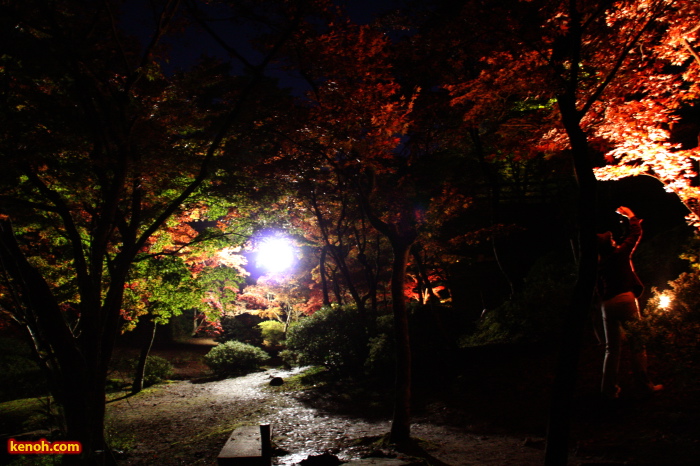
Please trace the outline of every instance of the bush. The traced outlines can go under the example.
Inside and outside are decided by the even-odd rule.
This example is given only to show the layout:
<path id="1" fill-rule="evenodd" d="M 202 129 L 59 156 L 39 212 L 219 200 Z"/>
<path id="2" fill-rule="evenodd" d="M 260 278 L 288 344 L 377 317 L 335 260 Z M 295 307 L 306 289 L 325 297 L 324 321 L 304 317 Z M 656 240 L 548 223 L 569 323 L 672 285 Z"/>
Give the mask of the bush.
<path id="1" fill-rule="evenodd" d="M 368 351 L 368 338 L 361 318 L 356 308 L 352 307 L 331 306 L 322 308 L 310 317 L 304 318 L 288 328 L 286 343 L 288 351 L 284 352 L 283 358 L 287 361 L 295 360 L 299 365 L 320 365 L 335 371 L 356 372 L 362 370 Z"/>
<path id="2" fill-rule="evenodd" d="M 148 356 L 146 361 L 143 385 L 145 387 L 151 386 L 169 379 L 173 377 L 174 371 L 173 365 L 167 360 L 158 356 Z M 132 375 L 137 365 L 137 358 L 131 361 Z"/>
<path id="3" fill-rule="evenodd" d="M 300 354 L 296 351 L 288 349 L 284 349 L 278 353 L 279 357 L 286 366 L 291 367 L 300 366 L 303 364 L 300 360 Z"/>
<path id="4" fill-rule="evenodd" d="M 382 333 L 369 340 L 368 356 L 365 362 L 365 367 L 368 373 L 372 375 L 382 376 L 389 378 L 394 376 L 396 364 L 395 338 L 391 335 L 386 333 Z"/>
<path id="5" fill-rule="evenodd" d="M 488 309 L 477 323 L 475 331 L 461 340 L 462 346 L 476 346 L 490 344 L 499 344 L 551 341 L 559 334 L 562 318 L 562 312 L 566 311 L 566 305 L 570 300 L 576 277 L 576 270 L 573 262 L 561 259 L 569 256 L 555 252 L 537 261 L 527 274 L 522 291 L 516 293 L 513 298 L 494 309 Z"/>
<path id="6" fill-rule="evenodd" d="M 251 314 L 245 313 L 233 317 L 227 316 L 221 319 L 222 332 L 215 340 L 219 342 L 236 341 L 256 346 L 261 346 L 263 342 L 263 338 L 261 330 L 258 326 L 262 321 L 261 317 Z"/>
<path id="7" fill-rule="evenodd" d="M 652 359 L 660 361 L 659 370 L 663 370 L 667 376 L 684 377 L 690 384 L 694 378 L 700 376 L 700 349 L 697 343 L 700 339 L 700 264 L 697 259 L 700 255 L 700 242 L 696 241 L 692 242 L 682 257 L 690 261 L 691 269 L 668 283 L 668 289 L 652 288 L 652 294 L 646 305 L 644 312 L 645 318 L 632 328 L 632 336 L 641 339 L 646 346 Z M 669 300 L 664 303 L 663 298 Z"/>
<path id="8" fill-rule="evenodd" d="M 217 376 L 224 377 L 230 377 L 244 375 L 259 369 L 262 364 L 269 360 L 269 355 L 261 349 L 255 346 L 245 343 L 231 340 L 212 348 L 204 357 L 205 362 L 214 372 Z"/>
<path id="9" fill-rule="evenodd" d="M 269 346 L 279 346 L 283 344 L 285 337 L 285 325 L 281 322 L 274 320 L 267 320 L 258 324 L 262 334 L 263 343 Z"/>
<path id="10" fill-rule="evenodd" d="M 124 387 L 130 385 L 135 375 L 138 364 L 138 357 L 115 357 L 110 363 L 107 385 L 108 390 L 113 391 L 119 391 L 124 389 Z M 168 360 L 158 356 L 150 355 L 147 358 L 144 374 L 143 387 L 148 387 L 172 378 L 174 374 L 174 367 Z"/>
<path id="11" fill-rule="evenodd" d="M 43 395 L 48 390 L 44 374 L 34 359 L 33 353 L 28 345 L 12 336 L 5 338 L 0 338 L 0 401 Z"/>

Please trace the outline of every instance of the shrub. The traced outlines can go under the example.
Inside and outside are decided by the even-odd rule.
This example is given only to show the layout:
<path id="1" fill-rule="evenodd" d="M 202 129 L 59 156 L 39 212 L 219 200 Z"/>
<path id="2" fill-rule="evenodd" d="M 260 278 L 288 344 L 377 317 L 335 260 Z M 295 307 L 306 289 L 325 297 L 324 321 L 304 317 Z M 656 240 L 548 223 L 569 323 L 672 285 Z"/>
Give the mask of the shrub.
<path id="1" fill-rule="evenodd" d="M 264 363 L 269 359 L 269 355 L 261 349 L 255 346 L 245 343 L 232 340 L 219 345 L 213 348 L 204 357 L 205 362 L 214 372 L 217 376 L 228 377 L 243 375 L 255 371 Z"/>
<path id="2" fill-rule="evenodd" d="M 362 369 L 368 352 L 368 339 L 363 322 L 356 308 L 352 307 L 331 306 L 322 308 L 311 316 L 302 319 L 288 328 L 286 344 L 288 350 L 283 357 L 287 360 L 295 360 L 302 365 L 320 365 L 332 370 L 338 371 L 355 372 Z"/>
<path id="3" fill-rule="evenodd" d="M 47 393 L 47 386 L 44 375 L 35 360 L 31 350 L 27 344 L 12 337 L 0 338 L 0 401 L 41 395 Z"/>
<path id="4" fill-rule="evenodd" d="M 138 357 L 114 357 L 110 363 L 107 385 L 108 390 L 115 391 L 123 390 L 125 386 L 130 385 L 136 371 L 138 364 Z M 171 362 L 166 359 L 159 356 L 151 355 L 147 357 L 144 375 L 143 386 L 148 387 L 172 378 L 174 374 L 174 368 Z"/>
<path id="5" fill-rule="evenodd" d="M 263 342 L 262 330 L 257 326 L 263 321 L 259 316 L 246 313 L 232 317 L 228 316 L 221 318 L 222 333 L 215 339 L 219 342 L 236 341 L 256 346 L 261 346 Z"/>
<path id="6" fill-rule="evenodd" d="M 461 340 L 462 346 L 474 346 L 490 344 L 546 341 L 554 339 L 559 333 L 562 313 L 566 307 L 564 303 L 568 303 L 575 283 L 576 271 L 573 262 L 561 259 L 569 257 L 555 252 L 541 259 L 533 265 L 525 279 L 523 289 L 497 308 L 487 310 L 477 324 L 474 332 Z"/>
<path id="7" fill-rule="evenodd" d="M 698 368 L 700 361 L 700 349 L 697 343 L 700 339 L 700 264 L 697 259 L 700 255 L 700 243 L 696 240 L 689 245 L 686 253 L 680 257 L 690 261 L 691 269 L 668 283 L 668 289 L 652 288 L 652 294 L 646 305 L 644 312 L 645 318 L 632 328 L 633 337 L 641 338 L 652 358 L 661 362 L 659 369 L 666 371 L 665 375 L 686 377 L 688 381 L 700 375 Z M 663 298 L 667 298 L 668 302 L 663 302 Z"/>
<path id="8" fill-rule="evenodd" d="M 300 360 L 300 354 L 296 351 L 288 349 L 284 349 L 278 353 L 278 355 L 285 365 L 289 367 L 300 366 L 303 364 Z"/>
<path id="9" fill-rule="evenodd" d="M 145 388 L 172 378 L 174 371 L 173 365 L 168 360 L 158 356 L 148 356 L 146 361 L 144 378 L 143 385 Z M 134 359 L 131 364 L 132 369 L 135 370 L 138 360 Z"/>
<path id="10" fill-rule="evenodd" d="M 395 370 L 396 363 L 395 352 L 395 342 L 392 335 L 386 333 L 383 333 L 371 338 L 369 342 L 368 356 L 365 362 L 365 367 L 369 374 L 388 377 L 393 377 Z"/>
<path id="11" fill-rule="evenodd" d="M 285 337 L 285 326 L 283 323 L 276 320 L 267 320 L 257 324 L 261 331 L 264 344 L 271 346 L 279 346 L 283 344 Z"/>

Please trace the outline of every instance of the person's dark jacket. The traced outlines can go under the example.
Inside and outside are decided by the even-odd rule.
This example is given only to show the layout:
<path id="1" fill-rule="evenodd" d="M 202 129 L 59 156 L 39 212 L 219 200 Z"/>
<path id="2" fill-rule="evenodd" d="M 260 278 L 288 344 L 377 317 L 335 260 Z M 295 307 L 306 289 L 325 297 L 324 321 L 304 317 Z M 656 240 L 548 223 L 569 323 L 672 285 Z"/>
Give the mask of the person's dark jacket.
<path id="1" fill-rule="evenodd" d="M 607 300 L 622 293 L 632 291 L 636 297 L 640 296 L 644 288 L 644 286 L 634 270 L 631 257 L 642 236 L 641 220 L 636 217 L 631 217 L 629 220 L 629 231 L 623 242 L 619 244 L 608 254 L 601 256 L 599 265 L 598 286 L 598 293 L 603 301 Z"/>

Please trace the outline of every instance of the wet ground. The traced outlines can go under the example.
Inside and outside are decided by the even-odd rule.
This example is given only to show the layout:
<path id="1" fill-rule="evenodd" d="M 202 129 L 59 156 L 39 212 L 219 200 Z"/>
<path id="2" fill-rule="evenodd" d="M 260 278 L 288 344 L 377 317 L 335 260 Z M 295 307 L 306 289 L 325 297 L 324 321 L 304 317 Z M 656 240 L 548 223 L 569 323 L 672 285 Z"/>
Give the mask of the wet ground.
<path id="1" fill-rule="evenodd" d="M 183 358 L 181 347 L 173 354 L 160 353 L 175 362 L 180 380 L 154 387 L 138 395 L 108 403 L 108 428 L 115 446 L 125 451 L 117 456 L 121 465 L 212 465 L 232 430 L 241 425 L 271 424 L 276 465 L 294 465 L 311 456 L 329 453 L 346 462 L 365 457 L 397 457 L 404 465 L 416 460 L 377 443 L 390 429 L 390 386 L 377 396 L 372 390 L 355 390 L 368 384 L 362 379 L 350 384 L 340 380 L 314 389 L 291 390 L 288 384 L 272 389 L 269 384 L 273 377 L 287 379 L 299 370 L 272 369 L 233 379 L 206 382 L 196 378 L 205 370 L 195 359 Z M 412 435 L 419 440 L 430 465 L 530 466 L 543 464 L 549 391 L 552 381 L 553 352 L 541 348 L 500 347 L 462 353 L 447 368 L 434 371 L 430 378 L 416 374 Z M 570 465 L 695 466 L 700 455 L 700 387 L 693 378 L 666 375 L 661 378 L 662 366 L 655 369 L 667 389 L 650 399 L 623 398 L 614 405 L 601 405 L 597 396 L 602 348 L 592 345 L 584 348 L 572 422 Z"/>
<path id="2" fill-rule="evenodd" d="M 274 450 L 273 464 L 282 465 L 297 464 L 308 457 L 330 452 L 342 461 L 356 460 L 366 456 L 394 456 L 397 452 L 382 450 L 372 442 L 387 433 L 390 427 L 389 421 L 342 415 L 314 408 L 291 393 L 267 389 L 272 376 L 286 378 L 297 371 L 270 370 L 232 379 L 201 383 L 178 381 L 151 390 L 136 396 L 112 402 L 108 406 L 110 432 L 130 447 L 118 460 L 125 465 L 215 464 L 217 455 L 233 428 L 248 424 L 271 424 Z M 501 466 L 516 465 L 523 466 L 541 464 L 542 456 L 541 441 L 528 443 L 523 436 L 476 435 L 465 430 L 418 420 L 413 426 L 413 435 L 421 439 L 427 452 L 441 462 L 448 464 L 471 464 Z M 404 456 L 406 465 L 413 460 Z"/>

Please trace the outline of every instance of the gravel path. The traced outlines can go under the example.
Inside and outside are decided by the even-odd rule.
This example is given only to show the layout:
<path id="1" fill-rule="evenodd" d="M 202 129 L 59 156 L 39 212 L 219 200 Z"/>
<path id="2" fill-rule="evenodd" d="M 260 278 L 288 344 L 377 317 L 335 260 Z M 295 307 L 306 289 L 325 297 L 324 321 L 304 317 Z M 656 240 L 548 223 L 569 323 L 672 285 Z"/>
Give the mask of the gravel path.
<path id="1" fill-rule="evenodd" d="M 297 464 L 308 456 L 331 452 L 344 461 L 355 460 L 368 453 L 368 446 L 358 440 L 382 435 L 389 431 L 389 423 L 333 414 L 312 408 L 288 393 L 265 389 L 272 377 L 288 377 L 297 371 L 270 370 L 232 379 L 202 383 L 180 381 L 156 387 L 143 393 L 108 404 L 108 425 L 114 439 L 129 446 L 128 451 L 119 456 L 119 463 L 126 465 L 214 465 L 219 451 L 234 428 L 241 425 L 272 424 L 273 445 L 279 450 L 273 462 L 278 465 Z M 541 464 L 543 452 L 540 448 L 524 445 L 524 439 L 496 436 L 480 436 L 449 427 L 418 421 L 413 426 L 413 434 L 427 442 L 429 453 L 448 465 L 526 466 Z"/>

